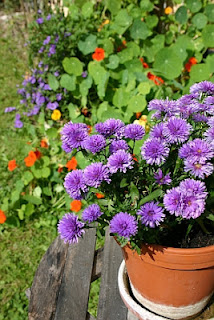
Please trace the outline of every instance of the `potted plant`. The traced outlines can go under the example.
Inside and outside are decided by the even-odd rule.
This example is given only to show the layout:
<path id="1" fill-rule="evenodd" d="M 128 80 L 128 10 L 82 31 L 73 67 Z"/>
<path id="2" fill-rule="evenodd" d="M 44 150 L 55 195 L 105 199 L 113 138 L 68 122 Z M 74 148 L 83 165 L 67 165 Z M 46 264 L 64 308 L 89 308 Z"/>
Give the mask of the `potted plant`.
<path id="1" fill-rule="evenodd" d="M 67 123 L 61 131 L 62 147 L 66 152 L 75 154 L 81 152 L 89 162 L 84 169 L 80 169 L 69 172 L 65 178 L 64 187 L 72 199 L 87 201 L 88 205 L 83 211 L 81 219 L 71 213 L 67 213 L 58 224 L 58 230 L 64 242 L 75 243 L 84 233 L 84 229 L 93 226 L 97 228 L 97 232 L 101 234 L 106 226 L 110 224 L 110 231 L 122 248 L 133 295 L 147 308 L 161 315 L 175 319 L 182 319 L 199 313 L 210 299 L 214 291 L 214 239 L 213 235 L 214 219 L 213 211 L 214 189 L 213 177 L 214 145 L 214 84 L 206 81 L 192 85 L 189 95 L 183 96 L 175 101 L 153 99 L 148 106 L 152 119 L 149 133 L 145 133 L 144 128 L 137 124 L 125 124 L 119 119 L 110 119 L 95 125 L 95 133 L 89 135 L 87 126 L 82 123 Z"/>

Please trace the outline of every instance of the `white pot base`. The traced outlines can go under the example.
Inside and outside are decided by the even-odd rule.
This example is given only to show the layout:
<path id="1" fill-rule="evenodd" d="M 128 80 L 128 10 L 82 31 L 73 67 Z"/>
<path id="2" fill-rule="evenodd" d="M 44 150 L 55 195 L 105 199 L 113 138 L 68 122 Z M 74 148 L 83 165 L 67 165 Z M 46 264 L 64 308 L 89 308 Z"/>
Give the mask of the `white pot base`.
<path id="1" fill-rule="evenodd" d="M 194 315 L 198 313 L 205 307 L 211 296 L 207 297 L 198 303 L 192 306 L 182 307 L 178 308 L 174 307 L 169 307 L 165 305 L 156 304 L 148 300 L 143 297 L 134 289 L 132 285 L 131 285 L 133 293 L 136 298 L 140 303 L 139 303 L 131 296 L 130 292 L 130 288 L 129 281 L 125 266 L 125 262 L 123 261 L 119 269 L 118 276 L 118 283 L 120 294 L 127 308 L 131 310 L 140 320 L 154 320 L 185 319 L 189 318 Z M 147 309 L 156 310 L 153 312 Z M 214 318 L 210 318 L 209 320 L 214 320 Z"/>

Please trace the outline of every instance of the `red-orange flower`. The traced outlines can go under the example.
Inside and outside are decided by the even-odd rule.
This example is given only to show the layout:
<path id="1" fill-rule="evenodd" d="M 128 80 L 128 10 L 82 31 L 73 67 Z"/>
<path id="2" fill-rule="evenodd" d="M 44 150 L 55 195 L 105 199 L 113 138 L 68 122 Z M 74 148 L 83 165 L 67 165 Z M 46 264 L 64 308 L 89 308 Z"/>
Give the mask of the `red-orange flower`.
<path id="1" fill-rule="evenodd" d="M 92 126 L 88 125 L 87 124 L 88 130 L 88 134 L 90 135 L 92 131 Z"/>
<path id="2" fill-rule="evenodd" d="M 58 165 L 58 170 L 57 170 L 60 174 L 63 170 L 63 166 L 62 165 Z"/>
<path id="3" fill-rule="evenodd" d="M 138 162 L 138 160 L 135 156 L 135 154 L 132 154 L 132 159 L 137 162 Z"/>
<path id="4" fill-rule="evenodd" d="M 190 56 L 189 61 L 192 65 L 197 64 L 197 59 L 195 57 L 191 57 Z"/>
<path id="5" fill-rule="evenodd" d="M 5 212 L 0 209 L 0 224 L 2 224 L 6 221 L 6 217 L 4 213 Z"/>
<path id="6" fill-rule="evenodd" d="M 43 138 L 45 139 L 42 139 L 40 143 L 40 147 L 44 148 L 48 148 L 48 146 L 47 139 Z"/>
<path id="7" fill-rule="evenodd" d="M 33 166 L 36 160 L 37 160 L 36 153 L 35 155 L 34 151 L 30 151 L 27 157 L 24 159 L 25 163 L 26 166 L 29 167 Z"/>
<path id="8" fill-rule="evenodd" d="M 197 63 L 197 59 L 194 57 L 190 57 L 188 61 L 185 65 L 185 70 L 188 72 L 192 71 L 191 70 L 192 65 L 198 64 Z"/>
<path id="9" fill-rule="evenodd" d="M 96 48 L 94 53 L 92 55 L 93 60 L 100 61 L 102 61 L 105 57 L 105 52 L 103 48 Z"/>
<path id="10" fill-rule="evenodd" d="M 140 58 L 140 60 L 144 68 L 149 68 L 149 66 L 146 62 L 145 63 L 143 58 L 142 58 Z"/>
<path id="11" fill-rule="evenodd" d="M 162 78 L 155 75 L 150 72 L 149 71 L 147 75 L 148 79 L 149 79 L 153 81 L 156 85 L 160 85 L 164 83 L 164 80 Z"/>
<path id="12" fill-rule="evenodd" d="M 136 118 L 139 119 L 140 118 L 142 113 L 141 112 L 137 112 L 136 114 Z"/>
<path id="13" fill-rule="evenodd" d="M 12 161 L 11 159 L 8 163 L 8 170 L 11 171 L 15 170 L 17 167 L 16 161 L 14 158 Z"/>
<path id="14" fill-rule="evenodd" d="M 77 164 L 77 161 L 75 157 L 71 157 L 73 158 L 66 163 L 66 167 L 68 168 L 68 171 L 75 170 L 76 170 L 78 162 Z"/>
<path id="15" fill-rule="evenodd" d="M 39 160 L 41 158 L 42 154 L 39 150 L 37 150 L 33 153 L 35 153 L 37 159 Z"/>
<path id="16" fill-rule="evenodd" d="M 101 199 L 104 198 L 104 195 L 100 193 L 96 193 L 96 195 L 97 199 Z"/>
<path id="17" fill-rule="evenodd" d="M 82 204 L 80 200 L 73 200 L 70 204 L 70 210 L 75 212 L 79 212 L 81 210 Z"/>

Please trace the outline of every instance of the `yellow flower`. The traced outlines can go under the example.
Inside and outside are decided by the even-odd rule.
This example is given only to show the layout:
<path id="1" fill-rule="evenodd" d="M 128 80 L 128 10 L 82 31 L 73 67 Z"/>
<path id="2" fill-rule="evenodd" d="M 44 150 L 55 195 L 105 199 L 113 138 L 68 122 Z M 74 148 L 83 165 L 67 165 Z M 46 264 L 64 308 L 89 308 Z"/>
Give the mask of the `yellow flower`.
<path id="1" fill-rule="evenodd" d="M 135 120 L 134 123 L 137 124 L 138 124 L 144 127 L 145 129 L 148 121 L 147 120 L 147 116 L 146 115 L 142 115 L 139 120 Z"/>
<path id="2" fill-rule="evenodd" d="M 165 13 L 166 15 L 171 14 L 173 10 L 171 10 L 173 9 L 169 6 L 165 8 Z"/>
<path id="3" fill-rule="evenodd" d="M 102 24 L 103 25 L 109 24 L 110 22 L 110 20 L 109 19 L 105 20 Z"/>
<path id="4" fill-rule="evenodd" d="M 52 114 L 51 116 L 52 120 L 55 120 L 56 121 L 60 119 L 61 117 L 61 112 L 59 110 L 55 109 Z"/>

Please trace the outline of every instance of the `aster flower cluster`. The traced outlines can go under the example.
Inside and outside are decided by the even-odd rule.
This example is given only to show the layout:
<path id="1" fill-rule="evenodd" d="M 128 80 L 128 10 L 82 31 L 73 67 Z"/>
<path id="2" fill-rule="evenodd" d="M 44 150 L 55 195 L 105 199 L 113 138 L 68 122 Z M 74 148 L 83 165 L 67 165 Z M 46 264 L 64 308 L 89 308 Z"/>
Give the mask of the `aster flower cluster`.
<path id="1" fill-rule="evenodd" d="M 214 84 L 206 81 L 194 85 L 190 89 L 190 94 L 182 97 L 176 101 L 162 100 L 155 99 L 149 103 L 149 109 L 153 115 L 150 133 L 146 135 L 143 126 L 135 124 L 125 125 L 120 119 L 109 119 L 102 123 L 97 123 L 94 128 L 94 132 L 90 135 L 86 125 L 71 122 L 65 125 L 61 132 L 62 146 L 65 151 L 75 153 L 81 152 L 91 162 L 84 169 L 72 171 L 67 174 L 64 185 L 67 192 L 73 199 L 84 199 L 89 205 L 82 211 L 82 218 L 77 222 L 77 231 L 80 221 L 84 224 L 83 229 L 88 228 L 90 223 L 94 223 L 99 230 L 109 224 L 111 233 L 116 236 L 119 242 L 123 245 L 130 241 L 136 246 L 140 241 L 153 242 L 161 241 L 161 234 L 172 228 L 176 233 L 176 226 L 181 223 L 187 228 L 189 223 L 202 225 L 209 215 L 213 216 L 209 205 L 214 189 L 213 183 L 214 161 Z M 61 223 L 66 224 L 67 218 L 63 218 L 59 223 L 59 233 L 66 242 L 73 242 L 73 229 L 64 235 L 61 228 Z M 103 195 L 104 199 L 95 198 L 100 191 Z"/>

